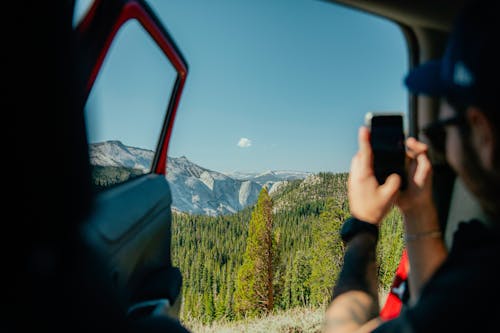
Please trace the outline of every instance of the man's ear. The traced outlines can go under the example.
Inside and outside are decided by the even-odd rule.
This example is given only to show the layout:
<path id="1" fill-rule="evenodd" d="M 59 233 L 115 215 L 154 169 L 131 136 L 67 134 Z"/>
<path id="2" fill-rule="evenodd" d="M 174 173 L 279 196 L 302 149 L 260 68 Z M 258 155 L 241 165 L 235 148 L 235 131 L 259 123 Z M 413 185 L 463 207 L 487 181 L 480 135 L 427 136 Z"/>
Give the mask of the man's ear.
<path id="1" fill-rule="evenodd" d="M 472 144 L 477 153 L 482 165 L 488 170 L 493 170 L 494 165 L 495 138 L 493 125 L 480 108 L 472 106 L 467 109 L 466 115 L 471 129 L 471 136 Z"/>

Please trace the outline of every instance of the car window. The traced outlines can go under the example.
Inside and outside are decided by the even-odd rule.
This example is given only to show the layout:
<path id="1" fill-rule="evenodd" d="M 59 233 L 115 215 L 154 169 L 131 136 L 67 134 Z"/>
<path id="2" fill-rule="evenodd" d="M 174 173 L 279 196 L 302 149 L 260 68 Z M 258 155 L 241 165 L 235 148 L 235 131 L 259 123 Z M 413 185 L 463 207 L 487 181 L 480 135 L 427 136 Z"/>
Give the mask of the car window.
<path id="1" fill-rule="evenodd" d="M 350 162 L 357 149 L 357 132 L 368 112 L 402 112 L 408 128 L 408 97 L 401 82 L 409 64 L 404 36 L 397 25 L 374 16 L 322 1 L 167 1 L 148 1 L 180 43 L 190 63 L 191 70 L 170 143 L 167 176 L 172 192 L 173 228 L 172 250 L 174 264 L 180 268 L 184 278 L 181 320 L 194 331 L 319 331 L 324 310 L 341 267 L 344 248 L 338 236 L 339 227 L 349 215 L 346 185 Z M 395 209 L 388 216 L 382 227 L 378 253 L 381 301 L 387 293 L 403 248 L 401 215 Z"/>
<path id="2" fill-rule="evenodd" d="M 97 189 L 102 189 L 150 172 L 163 126 L 167 108 L 177 75 L 177 73 L 168 60 L 150 36 L 136 20 L 130 20 L 121 27 L 111 45 L 91 91 L 85 107 L 85 116 L 89 146 L 90 162 L 92 166 L 92 180 Z"/>

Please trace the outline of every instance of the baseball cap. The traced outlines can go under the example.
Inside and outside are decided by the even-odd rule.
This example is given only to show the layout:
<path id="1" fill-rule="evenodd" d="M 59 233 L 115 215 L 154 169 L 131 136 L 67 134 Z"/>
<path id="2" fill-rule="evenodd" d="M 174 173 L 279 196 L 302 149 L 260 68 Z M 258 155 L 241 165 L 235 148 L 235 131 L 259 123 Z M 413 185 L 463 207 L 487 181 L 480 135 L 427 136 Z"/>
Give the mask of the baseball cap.
<path id="1" fill-rule="evenodd" d="M 497 44 L 499 40 L 499 7 L 498 2 L 479 1 L 472 2 L 465 6 L 455 20 L 443 58 L 429 61 L 411 70 L 404 80 L 406 86 L 411 93 L 440 97 L 451 98 L 455 101 L 469 105 L 473 104 L 480 106 L 498 103 L 498 83 L 500 79 L 499 69 L 500 65 L 500 53 Z"/>

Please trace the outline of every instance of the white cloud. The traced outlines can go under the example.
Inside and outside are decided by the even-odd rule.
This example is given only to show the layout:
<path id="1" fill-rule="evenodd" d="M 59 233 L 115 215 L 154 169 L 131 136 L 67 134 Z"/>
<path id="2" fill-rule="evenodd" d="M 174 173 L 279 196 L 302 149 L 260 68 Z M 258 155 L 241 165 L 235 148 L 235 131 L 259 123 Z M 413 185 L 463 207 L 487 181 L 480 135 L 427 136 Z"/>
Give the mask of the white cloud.
<path id="1" fill-rule="evenodd" d="M 244 148 L 250 147 L 252 145 L 252 141 L 250 139 L 246 138 L 240 138 L 239 142 L 237 144 L 239 147 Z"/>

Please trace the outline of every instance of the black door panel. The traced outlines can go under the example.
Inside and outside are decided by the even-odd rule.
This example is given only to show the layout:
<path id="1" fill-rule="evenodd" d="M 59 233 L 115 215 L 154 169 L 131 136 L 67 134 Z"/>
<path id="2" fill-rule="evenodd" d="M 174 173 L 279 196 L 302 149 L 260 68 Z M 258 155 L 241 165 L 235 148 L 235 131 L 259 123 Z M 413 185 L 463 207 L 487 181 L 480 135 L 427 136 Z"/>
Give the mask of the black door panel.
<path id="1" fill-rule="evenodd" d="M 165 276 L 165 271 L 171 271 L 172 266 L 170 256 L 171 226 L 171 198 L 169 185 L 164 176 L 160 175 L 150 174 L 135 179 L 102 192 L 97 196 L 95 211 L 85 227 L 85 234 L 91 245 L 98 250 L 108 263 L 110 277 L 118 290 L 130 306 L 135 294 L 143 293 L 137 289 L 152 288 L 144 285 L 144 280 L 150 279 L 154 271 Z M 178 274 L 172 271 L 172 281 L 165 280 L 164 284 L 174 283 L 175 288 L 166 292 L 161 288 L 169 288 L 160 286 L 156 298 L 161 298 L 168 292 L 170 304 L 174 302 L 180 290 L 174 290 L 180 288 Z M 153 295 L 150 289 L 148 295 Z"/>

